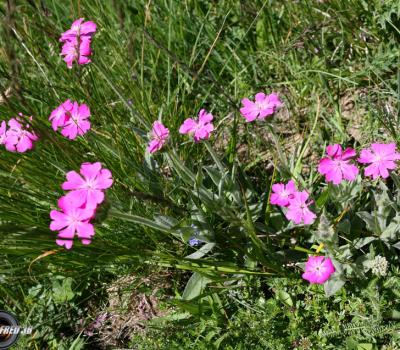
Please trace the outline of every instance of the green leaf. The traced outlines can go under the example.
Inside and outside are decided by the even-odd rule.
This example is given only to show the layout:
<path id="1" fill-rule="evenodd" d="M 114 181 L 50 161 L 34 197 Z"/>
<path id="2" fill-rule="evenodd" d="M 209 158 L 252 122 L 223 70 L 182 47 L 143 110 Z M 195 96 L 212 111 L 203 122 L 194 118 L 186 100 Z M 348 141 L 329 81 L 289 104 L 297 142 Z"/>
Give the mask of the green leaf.
<path id="1" fill-rule="evenodd" d="M 365 237 L 358 239 L 354 240 L 354 247 L 357 249 L 359 249 L 368 244 L 377 239 L 376 237 Z"/>
<path id="2" fill-rule="evenodd" d="M 202 292 L 205 287 L 211 280 L 197 272 L 195 272 L 191 277 L 187 283 L 184 291 L 182 297 L 183 300 L 190 300 L 199 296 Z"/>
<path id="3" fill-rule="evenodd" d="M 190 259 L 199 259 L 203 257 L 209 252 L 213 249 L 216 244 L 214 243 L 208 243 L 204 245 L 195 252 L 185 257 L 185 258 Z"/>
<path id="4" fill-rule="evenodd" d="M 374 345 L 369 343 L 361 343 L 357 345 L 357 350 L 372 350 L 374 347 Z"/>
<path id="5" fill-rule="evenodd" d="M 293 307 L 293 301 L 290 295 L 290 294 L 283 290 L 279 290 L 275 292 L 277 293 L 275 294 L 277 299 L 285 304 L 290 307 Z"/>
<path id="6" fill-rule="evenodd" d="M 81 333 L 71 344 L 68 349 L 69 350 L 79 350 L 84 349 L 85 345 L 85 339 L 81 338 Z"/>
<path id="7" fill-rule="evenodd" d="M 256 40 L 257 46 L 260 50 L 261 51 L 265 50 L 266 47 L 268 42 L 267 39 L 267 31 L 265 23 L 266 21 L 264 16 L 260 16 L 260 19 L 257 21 L 256 26 Z"/>
<path id="8" fill-rule="evenodd" d="M 394 247 L 400 250 L 400 241 L 392 245 Z"/>
<path id="9" fill-rule="evenodd" d="M 346 282 L 342 276 L 336 273 L 334 273 L 330 278 L 324 285 L 324 290 L 327 297 L 331 296 L 335 294 L 342 288 L 345 283 Z"/>
<path id="10" fill-rule="evenodd" d="M 166 227 L 168 227 L 171 229 L 178 224 L 178 220 L 172 217 L 164 215 L 156 215 L 158 216 L 154 216 L 154 219 L 157 223 Z"/>
<path id="11" fill-rule="evenodd" d="M 72 285 L 72 278 L 68 277 L 63 280 L 61 285 L 60 281 L 56 280 L 53 281 L 52 291 L 52 295 L 54 299 L 55 302 L 60 303 L 61 303 L 72 300 L 74 298 L 75 294 L 73 293 L 71 285 Z"/>
<path id="12" fill-rule="evenodd" d="M 231 333 L 227 332 L 221 336 L 214 342 L 214 347 L 215 345 L 216 349 L 219 349 L 221 345 L 221 344 L 225 339 L 226 338 L 230 336 L 230 334 Z"/>
<path id="13" fill-rule="evenodd" d="M 383 182 L 379 182 L 379 186 L 382 191 L 380 194 L 377 190 L 374 196 L 375 200 L 376 210 L 374 211 L 374 215 L 377 221 L 381 232 L 385 230 L 387 226 L 387 221 L 391 212 L 393 209 L 393 201 L 389 198 L 388 194 L 388 190 L 386 186 Z"/>
<path id="14" fill-rule="evenodd" d="M 326 216 L 325 212 L 323 212 L 320 216 L 320 218 L 317 231 L 316 231 L 315 235 L 319 242 L 324 243 L 336 243 L 338 239 L 337 233 L 335 231 L 333 226 L 330 222 Z"/>
<path id="15" fill-rule="evenodd" d="M 400 320 L 400 310 L 391 310 L 390 313 L 390 317 L 397 320 Z"/>
<path id="16" fill-rule="evenodd" d="M 321 208 L 324 207 L 325 204 L 329 198 L 330 194 L 330 189 L 328 186 L 321 194 L 316 201 L 316 203 L 317 207 Z"/>
<path id="17" fill-rule="evenodd" d="M 110 216 L 126 221 L 136 223 L 142 225 L 164 232 L 170 233 L 170 226 L 164 223 L 154 221 L 146 218 L 131 214 L 126 213 L 122 213 L 116 210 L 113 209 L 109 211 Z"/>
<path id="18" fill-rule="evenodd" d="M 397 216 L 392 219 L 390 223 L 382 233 L 379 237 L 386 242 L 390 242 L 395 240 L 398 236 L 398 234 L 400 230 L 400 216 Z"/>
<path id="19" fill-rule="evenodd" d="M 219 186 L 222 178 L 223 178 L 224 174 L 222 173 L 217 169 L 213 167 L 207 166 L 208 167 L 203 167 L 203 168 L 207 173 L 213 182 L 216 186 Z"/>
<path id="20" fill-rule="evenodd" d="M 224 166 L 215 152 L 208 141 L 205 141 L 204 143 L 206 147 L 212 158 L 217 166 L 221 174 L 225 173 L 225 168 Z"/>
<path id="21" fill-rule="evenodd" d="M 369 213 L 364 211 L 360 212 L 357 212 L 356 215 L 360 217 L 365 223 L 369 231 L 376 234 L 380 234 L 381 233 L 381 229 L 378 222 L 377 218 Z"/>
<path id="22" fill-rule="evenodd" d="M 391 177 L 393 181 L 396 186 L 397 190 L 399 190 L 400 192 L 400 180 L 399 176 L 394 173 L 396 172 L 392 172 L 390 173 L 390 177 Z"/>

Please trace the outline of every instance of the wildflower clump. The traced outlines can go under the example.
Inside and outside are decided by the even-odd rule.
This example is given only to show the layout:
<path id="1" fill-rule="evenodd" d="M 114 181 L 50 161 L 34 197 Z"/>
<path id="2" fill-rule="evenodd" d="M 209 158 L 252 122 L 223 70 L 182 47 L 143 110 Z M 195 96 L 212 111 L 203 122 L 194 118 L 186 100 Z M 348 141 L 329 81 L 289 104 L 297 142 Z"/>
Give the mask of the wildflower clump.
<path id="1" fill-rule="evenodd" d="M 309 205 L 313 203 L 313 201 L 308 201 L 309 196 L 308 192 L 304 190 L 304 191 L 294 193 L 292 198 L 289 201 L 288 210 L 286 214 L 286 218 L 293 221 L 296 224 L 304 223 L 306 225 L 312 224 L 316 217 L 315 213 L 314 213 L 309 209 Z"/>
<path id="2" fill-rule="evenodd" d="M 344 179 L 349 181 L 353 181 L 357 176 L 359 172 L 358 167 L 351 163 L 351 159 L 356 156 L 356 151 L 351 148 L 347 148 L 343 151 L 341 146 L 337 144 L 327 146 L 327 155 L 329 156 L 322 159 L 319 164 L 318 171 L 323 175 L 325 175 L 326 182 L 331 182 L 335 185 L 340 184 Z"/>
<path id="3" fill-rule="evenodd" d="M 270 203 L 276 205 L 287 208 L 285 215 L 287 219 L 292 221 L 296 224 L 300 224 L 303 223 L 307 225 L 313 223 L 316 217 L 315 213 L 314 213 L 308 208 L 314 201 L 308 201 L 309 196 L 308 192 L 304 190 L 300 192 L 297 189 L 293 180 L 290 180 L 286 185 L 282 183 L 273 184 L 272 188 L 273 192 L 270 197 Z"/>
<path id="4" fill-rule="evenodd" d="M 61 134 L 66 137 L 72 140 L 76 138 L 78 135 L 81 136 L 87 133 L 90 129 L 91 125 L 89 119 L 91 115 L 89 107 L 85 104 L 80 105 L 76 102 L 72 102 L 68 99 L 51 112 L 49 119 L 52 123 L 52 127 L 55 132 L 61 127 Z"/>
<path id="5" fill-rule="evenodd" d="M 81 240 L 83 244 L 90 244 L 91 240 L 95 233 L 93 225 L 89 222 L 95 217 L 96 210 L 99 204 L 103 202 L 105 197 L 104 191 L 112 186 L 113 182 L 111 171 L 103 168 L 100 162 L 94 163 L 82 163 L 79 175 L 76 171 L 71 171 L 66 174 L 67 181 L 62 184 L 62 189 L 71 191 L 59 199 L 58 204 L 60 211 L 54 210 L 50 211 L 50 217 L 52 221 L 49 228 L 53 231 L 59 231 L 56 242 L 59 246 L 65 246 L 68 250 L 72 247 L 75 234 Z"/>
<path id="6" fill-rule="evenodd" d="M 278 94 L 274 93 L 267 95 L 261 92 L 260 92 L 255 95 L 255 100 L 254 102 L 246 98 L 241 100 L 243 107 L 239 110 L 247 122 L 251 122 L 257 119 L 262 120 L 276 112 L 277 109 L 282 106 L 282 102 L 280 100 Z"/>
<path id="7" fill-rule="evenodd" d="M 58 200 L 58 209 L 50 212 L 50 230 L 58 231 L 56 243 L 68 249 L 72 247 L 75 236 L 84 244 L 90 244 L 95 234 L 93 223 L 98 207 L 105 201 L 105 190 L 111 187 L 113 183 L 111 171 L 102 167 L 99 161 L 94 163 L 82 163 L 79 172 L 73 171 L 66 172 L 66 180 L 61 186 L 67 193 Z M 362 150 L 358 159 L 356 150 L 350 147 L 344 148 L 339 144 L 327 145 L 326 154 L 318 163 L 318 172 L 325 177 L 325 181 L 337 186 L 344 181 L 353 181 L 358 177 L 360 170 L 356 163 L 365 164 L 364 175 L 375 179 L 380 177 L 384 179 L 389 177 L 389 172 L 395 169 L 400 156 L 397 152 L 395 143 L 372 143 L 370 147 Z M 311 190 L 298 190 L 294 178 L 285 183 L 273 183 L 270 203 L 279 207 L 284 216 L 291 222 L 281 233 L 295 225 L 312 225 L 318 217 L 311 207 L 314 202 L 310 197 L 318 198 L 316 209 L 320 209 L 327 199 L 340 191 L 329 186 L 323 196 L 318 197 L 318 190 L 312 195 Z M 69 69 L 75 64 L 84 65 L 91 62 L 92 51 L 91 47 L 92 39 L 97 30 L 96 23 L 80 18 L 72 23 L 71 28 L 62 34 L 59 40 L 62 44 L 61 54 Z M 91 113 L 87 104 L 67 99 L 51 112 L 49 119 L 53 130 L 72 140 L 87 133 L 91 127 L 90 119 Z M 0 144 L 4 144 L 7 150 L 14 152 L 24 152 L 33 148 L 34 143 L 38 138 L 26 123 L 19 118 L 13 118 L 7 122 L 0 122 Z M 258 91 L 253 100 L 243 97 L 240 112 L 247 122 L 266 119 L 276 113 L 283 104 L 277 93 L 266 94 Z M 181 135 L 188 135 L 197 143 L 210 138 L 215 129 L 213 122 L 215 117 L 205 109 L 200 109 L 197 118 L 186 118 L 178 130 Z M 330 258 L 322 256 L 309 256 L 302 277 L 311 283 L 324 284 L 336 270 Z M 223 174 L 220 178 L 210 167 L 206 169 L 214 183 L 218 183 L 218 192 L 232 191 L 232 195 L 227 195 L 241 205 L 236 187 L 242 189 L 234 180 L 228 180 L 223 164 L 214 153 L 207 142 L 207 148 L 216 164 Z M 170 137 L 170 130 L 159 120 L 153 122 L 146 149 L 148 153 L 154 154 L 164 148 Z M 215 203 L 213 194 L 207 187 L 207 181 L 197 181 L 201 184 L 195 201 L 189 199 L 190 204 L 205 200 L 198 205 L 202 210 Z M 386 275 L 388 263 L 384 257 L 376 256 L 371 268 L 373 273 L 380 276 Z M 214 207 L 206 212 L 218 211 L 219 204 L 223 207 L 221 218 L 233 218 L 236 213 L 225 206 L 224 197 L 220 195 L 220 202 Z M 185 240 L 189 246 L 196 247 L 209 241 L 197 232 Z M 191 180 L 195 177 L 183 164 L 178 170 Z M 302 180 L 296 163 L 295 169 L 288 169 L 298 180 Z M 313 233 L 309 228 L 302 228 L 299 233 Z M 347 213 L 347 209 L 337 218 L 337 222 Z M 309 187 L 314 186 L 315 182 L 310 180 Z M 176 161 L 171 157 L 171 167 Z M 246 174 L 240 170 L 240 178 Z M 141 224 L 150 220 L 138 220 Z M 245 187 L 242 192 L 247 195 Z M 297 237 L 289 237 L 297 241 Z M 259 218 L 255 217 L 256 225 Z M 154 225 L 150 227 L 161 227 Z"/>
<path id="8" fill-rule="evenodd" d="M 293 199 L 293 196 L 296 191 L 296 186 L 293 180 L 290 180 L 286 185 L 282 183 L 278 183 L 273 185 L 272 188 L 273 192 L 270 197 L 270 203 L 276 205 L 285 207 L 289 205 L 290 201 L 290 199 Z"/>
<path id="9" fill-rule="evenodd" d="M 20 117 L 24 116 L 20 113 L 18 118 L 11 118 L 8 122 L 2 121 L 0 125 L 0 144 L 4 144 L 6 149 L 11 152 L 23 153 L 34 148 L 34 142 L 38 140 L 38 136 L 36 134 L 31 128 L 30 123 L 25 123 L 23 119 Z M 32 117 L 28 118 L 31 122 Z"/>
<path id="10" fill-rule="evenodd" d="M 212 122 L 213 118 L 212 114 L 207 112 L 205 109 L 201 109 L 198 115 L 198 119 L 197 120 L 190 118 L 186 119 L 179 129 L 179 133 L 192 135 L 195 142 L 199 142 L 201 140 L 209 138 L 214 129 Z"/>
<path id="11" fill-rule="evenodd" d="M 91 44 L 92 37 L 96 31 L 97 27 L 95 23 L 90 21 L 84 22 L 84 18 L 80 18 L 72 23 L 71 28 L 62 34 L 59 40 L 63 45 L 61 50 L 61 54 L 69 69 L 71 69 L 74 62 L 80 65 L 87 64 L 91 62 L 90 57 L 92 55 Z"/>

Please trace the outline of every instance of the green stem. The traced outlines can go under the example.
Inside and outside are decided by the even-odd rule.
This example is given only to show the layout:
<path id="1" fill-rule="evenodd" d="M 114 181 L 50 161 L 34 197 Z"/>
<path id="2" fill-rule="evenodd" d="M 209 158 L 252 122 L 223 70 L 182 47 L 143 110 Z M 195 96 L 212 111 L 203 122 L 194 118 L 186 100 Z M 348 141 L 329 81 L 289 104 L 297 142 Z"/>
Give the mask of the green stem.
<path id="1" fill-rule="evenodd" d="M 223 174 L 225 172 L 225 168 L 215 152 L 211 146 L 208 141 L 205 141 L 204 143 L 208 151 L 219 169 Z"/>
<path id="2" fill-rule="evenodd" d="M 313 251 L 299 246 L 296 246 L 295 245 L 294 250 L 307 253 L 308 254 L 314 255 L 317 254 Z"/>

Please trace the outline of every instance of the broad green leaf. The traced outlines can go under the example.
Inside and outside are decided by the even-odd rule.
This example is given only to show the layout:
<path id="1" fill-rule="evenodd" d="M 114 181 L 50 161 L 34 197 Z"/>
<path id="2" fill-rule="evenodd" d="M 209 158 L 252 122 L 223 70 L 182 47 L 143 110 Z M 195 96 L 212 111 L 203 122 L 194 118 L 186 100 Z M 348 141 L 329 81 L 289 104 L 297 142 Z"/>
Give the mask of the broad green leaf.
<path id="1" fill-rule="evenodd" d="M 365 237 L 358 239 L 354 240 L 354 247 L 357 249 L 359 249 L 368 244 L 377 239 L 376 237 Z"/>
<path id="2" fill-rule="evenodd" d="M 203 257 L 209 252 L 213 249 L 216 244 L 214 243 L 207 243 L 201 247 L 195 252 L 187 256 L 186 257 L 186 258 L 191 259 L 198 259 Z"/>
<path id="3" fill-rule="evenodd" d="M 343 278 L 343 277 L 336 273 L 334 273 L 326 283 L 325 281 L 324 287 L 325 293 L 328 297 L 333 295 L 337 293 L 344 285 L 346 281 Z"/>
<path id="4" fill-rule="evenodd" d="M 400 251 L 400 241 L 392 245 L 393 247 L 399 249 Z"/>
<path id="5" fill-rule="evenodd" d="M 277 290 L 275 294 L 277 299 L 285 304 L 290 307 L 294 306 L 293 305 L 293 301 L 290 295 L 290 294 L 283 290 Z"/>
<path id="6" fill-rule="evenodd" d="M 79 350 L 84 349 L 85 345 L 85 339 L 81 338 L 81 334 L 79 334 L 79 335 L 71 344 L 68 349 L 69 350 Z"/>
<path id="7" fill-rule="evenodd" d="M 166 227 L 168 227 L 171 229 L 178 224 L 178 220 L 172 217 L 163 215 L 156 215 L 158 216 L 154 216 L 154 219 L 157 223 Z"/>
<path id="8" fill-rule="evenodd" d="M 389 224 L 379 237 L 386 242 L 390 242 L 395 240 L 399 237 L 400 227 L 400 216 L 396 216 L 391 220 Z"/>
<path id="9" fill-rule="evenodd" d="M 370 214 L 370 213 L 363 211 L 361 212 L 357 212 L 356 215 L 360 217 L 366 224 L 368 230 L 373 233 L 378 235 L 379 234 L 381 233 L 381 229 L 379 225 L 379 223 L 376 217 L 376 216 Z"/>
<path id="10" fill-rule="evenodd" d="M 183 293 L 182 298 L 184 300 L 190 300 L 199 296 L 202 292 L 205 287 L 211 280 L 197 272 L 195 272 L 190 278 L 186 285 L 185 289 Z"/>
<path id="11" fill-rule="evenodd" d="M 326 205 L 325 204 L 329 198 L 330 194 L 330 189 L 328 186 L 321 194 L 316 201 L 316 203 L 317 207 L 322 208 Z"/>
<path id="12" fill-rule="evenodd" d="M 213 182 L 216 186 L 219 186 L 224 174 L 222 173 L 217 169 L 216 168 L 207 166 L 208 167 L 203 167 L 203 168 L 207 173 Z"/>
<path id="13" fill-rule="evenodd" d="M 373 213 L 378 223 L 381 233 L 386 229 L 389 216 L 393 209 L 393 201 L 389 198 L 388 194 L 388 190 L 386 186 L 383 182 L 379 182 L 379 186 L 382 192 L 375 191 L 374 196 L 376 208 Z"/>
<path id="14" fill-rule="evenodd" d="M 315 233 L 316 238 L 317 238 L 320 243 L 336 243 L 338 238 L 334 228 L 326 216 L 325 212 L 323 212 L 320 216 L 320 218 L 317 231 Z"/>
<path id="15" fill-rule="evenodd" d="M 71 286 L 72 284 L 72 278 L 69 277 L 62 280 L 61 284 L 59 280 L 54 280 L 53 282 L 52 291 L 52 295 L 55 301 L 56 302 L 61 303 L 69 301 L 73 299 L 75 295 L 73 291 Z"/>
<path id="16" fill-rule="evenodd" d="M 126 221 L 135 223 L 143 225 L 163 232 L 170 233 L 170 227 L 164 223 L 153 221 L 153 220 L 142 217 L 136 215 L 124 213 L 122 213 L 116 210 L 110 210 L 109 214 L 113 217 Z"/>

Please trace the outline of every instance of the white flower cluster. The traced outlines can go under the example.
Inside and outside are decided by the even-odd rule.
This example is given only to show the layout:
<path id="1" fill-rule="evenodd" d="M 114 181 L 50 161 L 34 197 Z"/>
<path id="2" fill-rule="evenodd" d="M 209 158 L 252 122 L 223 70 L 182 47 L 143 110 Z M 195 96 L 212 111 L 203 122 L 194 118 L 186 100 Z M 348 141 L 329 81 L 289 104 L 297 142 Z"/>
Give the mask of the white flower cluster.
<path id="1" fill-rule="evenodd" d="M 372 262 L 372 267 L 371 265 L 372 273 L 378 276 L 386 276 L 388 268 L 388 262 L 385 257 L 379 255 L 377 256 L 376 256 Z"/>

